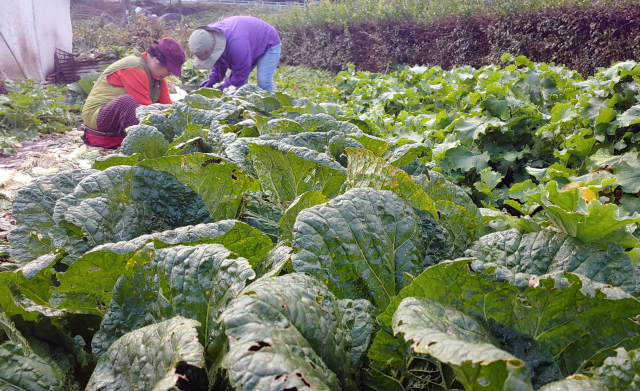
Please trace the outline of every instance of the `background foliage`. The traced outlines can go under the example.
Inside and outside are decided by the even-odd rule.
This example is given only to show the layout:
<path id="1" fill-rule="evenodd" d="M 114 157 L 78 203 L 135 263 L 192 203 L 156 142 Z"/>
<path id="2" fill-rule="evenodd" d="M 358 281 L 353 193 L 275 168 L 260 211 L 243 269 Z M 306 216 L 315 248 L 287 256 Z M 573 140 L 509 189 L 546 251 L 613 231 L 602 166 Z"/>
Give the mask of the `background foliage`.
<path id="1" fill-rule="evenodd" d="M 15 137 L 19 139 L 37 139 L 41 133 L 52 133 L 70 130 L 70 126 L 74 124 L 75 116 L 69 110 L 74 107 L 68 106 L 65 101 L 66 88 L 53 85 L 47 86 L 40 85 L 32 80 L 27 80 L 14 82 L 6 79 L 5 84 L 8 91 L 7 95 L 0 95 L 0 135 L 4 137 Z"/>
<path id="2" fill-rule="evenodd" d="M 369 21 L 402 21 L 410 20 L 425 23 L 446 18 L 452 15 L 467 16 L 478 14 L 503 15 L 507 13 L 537 11 L 552 8 L 583 7 L 596 6 L 613 6 L 635 2 L 631 0 L 542 0 L 538 1 L 522 0 L 486 0 L 482 1 L 452 0 L 433 1 L 429 0 L 355 0 L 337 1 L 321 0 L 319 5 L 309 4 L 306 9 L 295 8 L 282 10 L 276 14 L 263 16 L 268 22 L 281 29 L 288 29 L 300 27 L 320 26 L 333 23 L 338 24 Z"/>
<path id="3" fill-rule="evenodd" d="M 553 8 L 524 12 L 512 12 L 497 14 L 474 14 L 462 13 L 432 20 L 424 17 L 393 18 L 377 20 L 373 17 L 368 18 L 338 19 L 327 18 L 322 26 L 301 20 L 295 23 L 278 18 L 278 30 L 283 41 L 282 63 L 296 65 L 335 71 L 346 70 L 346 63 L 354 63 L 357 69 L 379 72 L 387 72 L 392 69 L 394 63 L 414 65 L 440 66 L 446 69 L 466 65 L 477 67 L 497 62 L 504 52 L 526 56 L 533 61 L 562 64 L 585 75 L 592 75 L 598 67 L 608 66 L 617 61 L 640 59 L 640 7 L 635 3 L 626 3 L 613 6 L 599 5 L 565 8 Z M 305 13 L 308 17 L 314 13 Z"/>

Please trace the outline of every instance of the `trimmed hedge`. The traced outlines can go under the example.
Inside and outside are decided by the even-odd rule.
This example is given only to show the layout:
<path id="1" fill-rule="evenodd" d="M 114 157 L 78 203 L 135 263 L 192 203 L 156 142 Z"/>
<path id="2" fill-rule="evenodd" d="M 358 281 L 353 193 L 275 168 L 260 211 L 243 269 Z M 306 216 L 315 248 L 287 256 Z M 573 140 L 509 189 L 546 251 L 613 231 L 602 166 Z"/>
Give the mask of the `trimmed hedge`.
<path id="1" fill-rule="evenodd" d="M 596 6 L 581 8 L 558 8 L 532 12 L 501 15 L 478 15 L 458 17 L 453 16 L 426 24 L 415 21 L 351 23 L 346 25 L 330 25 L 279 31 L 284 48 L 281 61 L 288 65 L 297 65 L 334 71 L 345 70 L 347 62 L 355 64 L 357 69 L 376 72 L 388 72 L 394 63 L 433 66 L 438 65 L 445 69 L 465 65 L 478 67 L 492 63 L 499 63 L 502 55 L 507 52 L 515 56 L 524 55 L 533 61 L 562 64 L 585 75 L 593 75 L 598 67 L 607 67 L 617 61 L 630 60 L 640 61 L 640 4 L 627 4 L 620 6 Z"/>

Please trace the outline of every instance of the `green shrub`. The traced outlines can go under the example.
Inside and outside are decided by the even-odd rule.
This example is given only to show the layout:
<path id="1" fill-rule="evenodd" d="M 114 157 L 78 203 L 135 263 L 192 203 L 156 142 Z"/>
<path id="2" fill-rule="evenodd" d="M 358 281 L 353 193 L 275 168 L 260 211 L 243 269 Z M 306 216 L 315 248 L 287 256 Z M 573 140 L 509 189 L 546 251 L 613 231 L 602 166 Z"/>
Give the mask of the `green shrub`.
<path id="1" fill-rule="evenodd" d="M 37 139 L 41 133 L 51 133 L 69 130 L 69 126 L 74 124 L 75 116 L 68 110 L 72 109 L 65 102 L 65 96 L 66 88 L 57 86 L 44 86 L 31 80 L 27 80 L 15 82 L 4 80 L 9 91 L 8 95 L 0 95 L 0 135 L 5 136 L 13 136 L 19 139 Z"/>
<path id="2" fill-rule="evenodd" d="M 505 52 L 525 56 L 536 62 L 562 64 L 586 76 L 594 74 L 598 67 L 607 67 L 618 61 L 639 60 L 640 46 L 640 5 L 634 2 L 618 6 L 601 6 L 561 8 L 503 15 L 480 14 L 471 16 L 457 15 L 427 23 L 419 19 L 411 19 L 400 21 L 356 21 L 343 24 L 336 24 L 279 30 L 283 43 L 281 63 L 335 71 L 346 70 L 346 64 L 353 63 L 357 69 L 387 73 L 397 64 L 439 66 L 445 69 L 468 65 L 475 67 L 498 63 Z"/>
<path id="3" fill-rule="evenodd" d="M 299 27 L 319 26 L 329 24 L 342 24 L 350 22 L 361 22 L 374 20 L 397 21 L 418 21 L 423 23 L 456 15 L 460 16 L 485 13 L 498 15 L 515 12 L 524 12 L 561 7 L 579 7 L 599 5 L 614 5 L 630 2 L 623 0 L 494 0 L 479 1 L 459 0 L 444 0 L 440 1 L 426 0 L 344 0 L 340 1 L 322 0 L 319 5 L 312 4 L 305 8 L 287 8 L 278 13 L 271 15 L 265 15 L 265 20 L 280 29 L 287 30 Z"/>

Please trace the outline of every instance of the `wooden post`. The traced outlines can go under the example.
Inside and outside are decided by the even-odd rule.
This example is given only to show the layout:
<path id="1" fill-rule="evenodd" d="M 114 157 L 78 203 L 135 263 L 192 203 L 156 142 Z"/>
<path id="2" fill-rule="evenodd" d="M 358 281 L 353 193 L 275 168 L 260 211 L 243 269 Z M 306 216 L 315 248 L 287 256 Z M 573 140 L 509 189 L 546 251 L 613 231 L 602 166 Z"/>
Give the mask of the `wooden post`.
<path id="1" fill-rule="evenodd" d="M 178 10 L 180 15 L 182 16 L 183 12 L 182 11 L 182 0 L 178 0 Z"/>
<path id="2" fill-rule="evenodd" d="M 123 3 L 125 15 L 125 24 L 128 24 L 129 20 L 129 0 L 123 0 Z"/>

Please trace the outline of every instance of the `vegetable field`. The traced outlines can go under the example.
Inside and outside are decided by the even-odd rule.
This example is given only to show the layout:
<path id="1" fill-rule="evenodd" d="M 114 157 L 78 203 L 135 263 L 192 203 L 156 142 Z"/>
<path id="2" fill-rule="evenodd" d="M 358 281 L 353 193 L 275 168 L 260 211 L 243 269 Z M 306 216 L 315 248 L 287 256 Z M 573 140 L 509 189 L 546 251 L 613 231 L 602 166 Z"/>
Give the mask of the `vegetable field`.
<path id="1" fill-rule="evenodd" d="M 263 91 L 251 84 L 232 90 L 199 89 L 178 103 L 137 108 L 140 124 L 129 128 L 119 152 L 96 160 L 93 169 L 68 171 L 36 178 L 17 192 L 12 209 L 17 226 L 8 234 L 10 260 L 0 264 L 0 389 L 5 390 L 462 390 L 631 390 L 640 387 L 640 278 L 635 266 L 640 260 L 640 158 L 640 64 L 621 62 L 586 79 L 567 68 L 504 56 L 504 63 L 477 69 L 403 68 L 387 75 L 348 71 L 313 86 L 284 77 L 282 82 L 308 94 Z"/>

